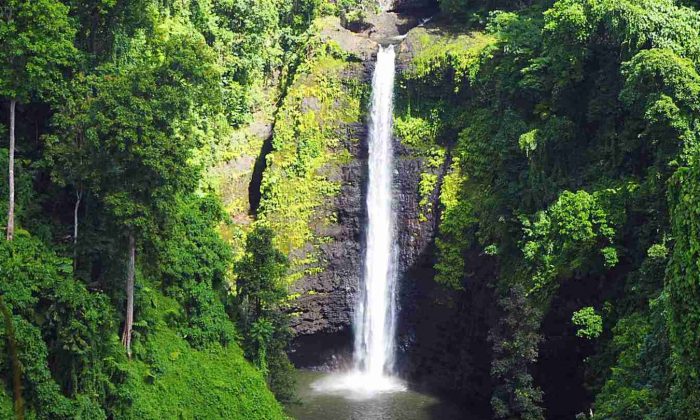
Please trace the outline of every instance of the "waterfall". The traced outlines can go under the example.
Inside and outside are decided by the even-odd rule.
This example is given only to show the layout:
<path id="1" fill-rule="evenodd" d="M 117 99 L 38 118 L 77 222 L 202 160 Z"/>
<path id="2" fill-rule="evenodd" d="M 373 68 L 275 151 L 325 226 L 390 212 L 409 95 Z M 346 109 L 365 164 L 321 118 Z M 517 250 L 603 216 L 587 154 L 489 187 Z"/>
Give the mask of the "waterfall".
<path id="1" fill-rule="evenodd" d="M 354 356 L 357 370 L 373 377 L 380 377 L 393 372 L 395 321 L 396 258 L 397 251 L 394 235 L 394 215 L 392 203 L 393 153 L 392 140 L 393 94 L 395 66 L 395 53 L 393 44 L 385 47 L 380 46 L 373 76 L 369 128 L 369 157 L 368 161 L 369 175 L 366 206 L 368 218 L 366 228 L 366 247 L 363 290 L 356 307 Z"/>
<path id="2" fill-rule="evenodd" d="M 395 66 L 395 50 L 393 45 L 379 47 L 376 64 L 372 80 L 372 91 L 370 107 L 368 148 L 369 152 L 368 164 L 369 176 L 366 204 L 367 208 L 366 245 L 363 286 L 355 308 L 355 320 L 354 369 L 341 375 L 332 375 L 311 385 L 316 390 L 323 393 L 336 393 L 349 398 L 358 399 L 373 398 L 377 393 L 398 392 L 406 390 L 406 386 L 394 375 L 395 336 L 397 263 L 398 249 L 395 238 L 394 212 L 392 195 L 393 171 L 392 121 L 393 117 L 393 97 Z"/>
<path id="3" fill-rule="evenodd" d="M 378 4 L 381 10 L 384 11 L 389 11 L 393 6 L 394 1 L 392 0 L 378 0 Z"/>

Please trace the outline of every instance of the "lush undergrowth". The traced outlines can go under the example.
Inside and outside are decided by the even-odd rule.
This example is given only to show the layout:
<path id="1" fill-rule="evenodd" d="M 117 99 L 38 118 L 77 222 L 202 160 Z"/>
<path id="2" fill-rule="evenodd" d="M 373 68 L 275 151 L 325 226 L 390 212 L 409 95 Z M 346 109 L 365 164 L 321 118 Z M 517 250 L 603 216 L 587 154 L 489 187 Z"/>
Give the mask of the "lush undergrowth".
<path id="1" fill-rule="evenodd" d="M 450 165 L 441 187 L 441 213 L 436 280 L 459 290 L 476 281 L 491 283 L 500 299 L 500 318 L 488 334 L 492 347 L 493 413 L 500 418 L 528 418 L 592 412 L 594 418 L 697 418 L 698 337 L 697 308 L 697 211 L 700 75 L 700 12 L 673 1 L 609 1 L 563 0 L 554 2 L 477 2 L 443 1 L 444 20 L 408 37 L 417 50 L 411 68 L 403 75 L 401 95 L 405 104 L 398 109 L 397 131 L 412 144 L 427 143 L 427 150 L 444 147 Z M 537 363 L 541 339 L 575 330 L 580 344 L 558 352 L 594 348 L 576 369 L 585 373 L 589 401 L 577 401 L 578 407 L 562 407 L 556 396 L 564 378 L 547 377 L 551 383 L 537 383 L 532 376 L 544 365 Z M 568 314 L 569 321 L 543 332 L 542 323 L 569 305 L 578 308 Z M 483 279 L 466 276 L 474 264 L 496 266 L 495 278 Z M 589 293 L 559 298 L 558 291 L 572 281 L 587 286 Z"/>
<path id="2" fill-rule="evenodd" d="M 0 112 L 0 163 L 14 170 L 14 177 L 0 177 L 1 209 L 5 240 L 0 245 L 0 359 L 0 416 L 48 419 L 89 418 L 218 418 L 271 419 L 284 417 L 277 399 L 292 399 L 291 367 L 285 353 L 290 333 L 279 303 L 285 298 L 286 257 L 273 247 L 272 232 L 243 222 L 230 216 L 248 211 L 247 200 L 223 201 L 210 166 L 259 152 L 264 139 L 247 135 L 258 116 L 269 122 L 273 102 L 282 96 L 304 55 L 310 26 L 320 5 L 318 1 L 135 1 L 11 0 L 0 5 Z"/>
<path id="3" fill-rule="evenodd" d="M 183 418 L 278 419 L 285 418 L 279 405 L 265 384 L 264 376 L 246 359 L 237 344 L 231 343 L 224 347 L 218 344 L 210 345 L 200 349 L 193 349 L 181 335 L 167 325 L 166 320 L 160 320 L 152 328 L 142 345 L 143 360 L 134 361 L 125 367 L 128 376 L 120 392 L 129 403 L 115 412 L 116 418 L 136 419 Z M 168 314 L 177 310 L 177 304 L 160 297 L 154 303 L 160 314 Z"/>

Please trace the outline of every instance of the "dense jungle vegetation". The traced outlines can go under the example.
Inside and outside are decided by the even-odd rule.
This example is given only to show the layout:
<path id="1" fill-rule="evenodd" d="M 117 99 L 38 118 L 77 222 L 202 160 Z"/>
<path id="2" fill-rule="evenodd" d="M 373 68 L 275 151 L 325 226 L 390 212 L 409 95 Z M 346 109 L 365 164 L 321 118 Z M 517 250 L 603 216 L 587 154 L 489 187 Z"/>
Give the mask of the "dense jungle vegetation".
<path id="1" fill-rule="evenodd" d="M 7 239 L 0 244 L 0 309 L 3 313 L 0 417 L 49 418 L 284 418 L 279 402 L 290 398 L 290 364 L 284 352 L 289 336 L 286 318 L 278 307 L 285 295 L 280 279 L 286 272 L 286 257 L 272 246 L 273 231 L 263 226 L 249 227 L 246 242 L 235 249 L 220 234 L 221 227 L 232 223 L 206 179 L 206 169 L 221 155 L 217 148 L 267 100 L 294 70 L 317 6 L 313 1 L 96 1 L 10 0 L 0 3 L 0 94 L 3 98 L 0 161 L 15 171 L 2 178 L 2 217 Z"/>
<path id="2" fill-rule="evenodd" d="M 532 373 L 543 336 L 541 328 L 560 289 L 579 282 L 578 309 L 569 315 L 581 341 L 590 340 L 593 350 L 585 362 L 585 385 L 594 398 L 581 416 L 605 419 L 700 419 L 699 390 L 700 372 L 699 275 L 700 95 L 700 16 L 695 3 L 666 0 L 575 0 L 515 2 L 478 2 L 454 0 L 442 3 L 456 32 L 472 29 L 471 35 L 447 36 L 442 43 L 425 35 L 428 46 L 402 82 L 407 88 L 396 129 L 406 138 L 417 137 L 431 150 L 448 150 L 446 163 L 450 167 L 441 187 L 441 214 L 436 281 L 460 290 L 474 280 L 464 275 L 488 260 L 495 268 L 493 284 L 500 299 L 500 322 L 488 333 L 492 348 L 491 376 L 494 384 L 491 406 L 495 417 L 536 419 L 546 416 L 547 395 Z"/>
<path id="3" fill-rule="evenodd" d="M 294 400 L 293 368 L 287 356 L 291 339 L 288 285 L 316 263 L 297 258 L 311 236 L 317 208 L 338 190 L 323 172 L 329 164 L 351 158 L 334 152 L 336 122 L 361 120 L 368 93 L 360 82 L 342 85 L 333 76 L 360 64 L 336 45 L 319 43 L 319 22 L 330 15 L 356 20 L 376 9 L 366 0 L 0 0 L 0 166 L 9 169 L 0 179 L 0 220 L 6 240 L 0 242 L 0 418 L 73 419 L 128 418 L 285 418 L 281 404 Z M 577 283 L 576 310 L 566 315 L 587 355 L 581 366 L 587 397 L 580 419 L 700 419 L 700 10 L 693 0 L 439 0 L 433 32 L 418 27 L 415 37 L 424 46 L 399 76 L 394 128 L 403 143 L 430 164 L 418 187 L 426 202 L 433 191 L 439 191 L 436 282 L 457 297 L 474 281 L 474 266 L 494 267 L 488 279 L 498 300 L 499 322 L 489 331 L 492 415 L 497 418 L 545 419 L 552 404 L 542 379 L 534 374 L 544 337 L 543 326 L 560 291 Z M 221 194 L 218 177 L 210 169 L 246 147 L 270 165 L 252 198 L 260 207 L 251 209 Z M 262 115 L 271 120 L 275 131 L 270 145 L 240 137 L 240 131 Z M 309 90 L 321 98 L 318 113 L 302 113 Z M 251 215 L 231 217 L 233 208 Z"/>

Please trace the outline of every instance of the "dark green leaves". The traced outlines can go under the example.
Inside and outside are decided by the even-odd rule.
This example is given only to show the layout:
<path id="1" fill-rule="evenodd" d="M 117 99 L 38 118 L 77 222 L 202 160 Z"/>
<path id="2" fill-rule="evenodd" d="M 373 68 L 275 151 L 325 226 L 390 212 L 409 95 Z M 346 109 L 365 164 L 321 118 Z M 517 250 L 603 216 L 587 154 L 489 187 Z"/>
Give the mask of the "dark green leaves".
<path id="1" fill-rule="evenodd" d="M 73 45 L 74 29 L 68 17 L 68 7 L 58 0 L 6 0 L 0 8 L 0 91 L 0 96 L 15 99 L 21 102 L 27 102 L 36 94 L 46 98 L 60 100 L 64 72 L 75 60 L 77 52 Z"/>

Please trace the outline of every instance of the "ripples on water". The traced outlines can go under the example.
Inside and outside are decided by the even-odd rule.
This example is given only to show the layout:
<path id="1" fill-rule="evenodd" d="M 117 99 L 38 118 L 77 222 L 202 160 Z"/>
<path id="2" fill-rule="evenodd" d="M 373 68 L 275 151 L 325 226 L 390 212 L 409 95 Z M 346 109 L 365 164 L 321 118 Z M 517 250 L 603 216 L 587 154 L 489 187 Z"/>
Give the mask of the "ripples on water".
<path id="1" fill-rule="evenodd" d="M 297 392 L 300 402 L 289 406 L 287 410 L 289 415 L 300 420 L 455 420 L 459 419 L 470 420 L 479 419 L 466 413 L 461 408 L 432 396 L 413 391 L 402 382 L 394 378 L 386 377 L 380 380 L 355 373 L 346 374 L 299 371 Z"/>

